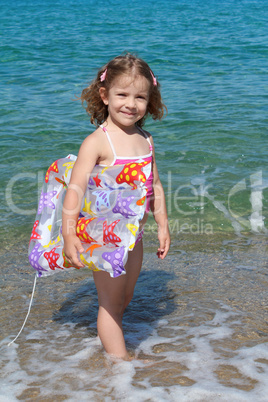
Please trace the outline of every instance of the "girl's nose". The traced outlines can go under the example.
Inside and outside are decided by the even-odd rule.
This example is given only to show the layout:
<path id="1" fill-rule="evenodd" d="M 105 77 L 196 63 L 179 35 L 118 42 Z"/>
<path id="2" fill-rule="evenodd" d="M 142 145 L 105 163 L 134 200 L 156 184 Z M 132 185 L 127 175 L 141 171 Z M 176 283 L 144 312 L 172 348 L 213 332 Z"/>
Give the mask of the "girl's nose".
<path id="1" fill-rule="evenodd" d="M 134 98 L 132 97 L 128 97 L 126 100 L 126 106 L 130 108 L 134 108 L 136 107 L 136 103 Z"/>

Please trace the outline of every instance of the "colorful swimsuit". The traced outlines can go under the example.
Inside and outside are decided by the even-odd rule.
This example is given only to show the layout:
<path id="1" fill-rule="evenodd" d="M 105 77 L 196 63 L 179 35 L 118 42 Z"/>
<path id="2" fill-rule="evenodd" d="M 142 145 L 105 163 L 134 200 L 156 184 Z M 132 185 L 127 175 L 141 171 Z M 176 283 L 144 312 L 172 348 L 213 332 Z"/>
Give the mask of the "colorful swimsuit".
<path id="1" fill-rule="evenodd" d="M 116 154 L 113 144 L 106 128 L 101 125 L 100 126 L 106 135 L 110 145 L 114 157 L 113 161 L 110 166 L 120 165 L 124 165 L 130 163 L 137 163 L 141 161 L 148 161 L 152 162 L 152 152 L 153 148 L 149 138 L 147 134 L 140 128 L 139 129 L 149 143 L 149 147 L 150 151 L 149 154 L 143 155 L 144 156 L 126 157 L 118 157 Z M 146 187 L 147 187 L 146 200 L 146 212 L 148 213 L 150 209 L 150 200 L 153 194 L 153 176 L 152 169 L 149 177 L 145 183 Z"/>
<path id="2" fill-rule="evenodd" d="M 91 173 L 86 191 L 84 195 L 77 225 L 77 235 L 81 241 L 85 251 L 79 256 L 86 268 L 96 271 L 100 270 L 107 271 L 112 277 L 116 277 L 124 273 L 129 251 L 133 249 L 137 240 L 142 234 L 139 230 L 139 224 L 145 214 L 149 209 L 149 200 L 152 193 L 152 147 L 148 136 L 142 131 L 150 146 L 150 153 L 144 156 L 132 157 L 117 157 L 110 137 L 106 129 L 102 127 L 107 137 L 114 155 L 113 163 L 109 166 L 96 165 Z M 52 163 L 47 172 L 41 194 L 36 218 L 30 240 L 29 249 L 29 261 L 39 276 L 47 276 L 60 271 L 73 268 L 67 261 L 63 252 L 64 241 L 61 233 L 63 201 L 69 184 L 72 170 L 76 159 L 75 155 L 70 155 L 66 158 L 60 159 Z"/>

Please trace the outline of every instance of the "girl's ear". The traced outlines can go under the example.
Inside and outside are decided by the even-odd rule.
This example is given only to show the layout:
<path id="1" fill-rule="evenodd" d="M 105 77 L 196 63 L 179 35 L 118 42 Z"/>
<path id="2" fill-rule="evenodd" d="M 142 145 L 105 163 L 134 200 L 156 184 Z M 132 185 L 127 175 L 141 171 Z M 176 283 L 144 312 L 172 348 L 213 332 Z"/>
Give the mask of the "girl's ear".
<path id="1" fill-rule="evenodd" d="M 99 89 L 99 93 L 102 100 L 105 105 L 108 105 L 108 96 L 106 88 L 102 87 Z"/>

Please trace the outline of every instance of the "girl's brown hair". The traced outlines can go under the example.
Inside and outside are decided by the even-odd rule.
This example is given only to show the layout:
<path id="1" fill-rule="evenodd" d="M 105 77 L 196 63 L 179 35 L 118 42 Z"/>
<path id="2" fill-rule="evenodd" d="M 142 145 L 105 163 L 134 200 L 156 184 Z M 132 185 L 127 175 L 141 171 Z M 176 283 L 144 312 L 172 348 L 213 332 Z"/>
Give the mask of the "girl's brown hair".
<path id="1" fill-rule="evenodd" d="M 146 113 L 144 117 L 136 123 L 140 127 L 143 125 L 148 114 L 150 114 L 153 119 L 161 119 L 167 109 L 162 100 L 160 92 L 160 85 L 157 80 L 154 86 L 152 71 L 146 62 L 129 53 L 118 56 L 109 62 L 99 70 L 96 78 L 88 87 L 83 90 L 80 98 L 83 105 L 85 101 L 87 103 L 86 110 L 90 117 L 91 124 L 100 125 L 108 118 L 108 107 L 103 102 L 100 96 L 99 90 L 102 86 L 108 91 L 114 79 L 120 75 L 132 73 L 143 76 L 150 82 L 150 89 L 149 100 Z M 106 71 L 105 78 L 101 83 L 101 76 Z"/>

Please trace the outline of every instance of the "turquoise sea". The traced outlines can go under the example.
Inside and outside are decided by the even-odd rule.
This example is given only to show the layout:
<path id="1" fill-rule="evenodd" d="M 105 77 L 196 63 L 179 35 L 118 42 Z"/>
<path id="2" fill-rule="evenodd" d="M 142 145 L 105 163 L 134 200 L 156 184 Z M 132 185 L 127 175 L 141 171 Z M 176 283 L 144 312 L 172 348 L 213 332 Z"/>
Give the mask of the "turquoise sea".
<path id="1" fill-rule="evenodd" d="M 268 368 L 267 326 L 268 143 L 267 139 L 268 81 L 268 9 L 266 0 L 164 0 L 156 1 L 86 0 L 0 1 L 0 79 L 1 215 L 0 225 L 2 286 L 1 351 L 4 361 L 1 367 L 0 400 L 43 400 L 210 401 L 266 401 Z M 126 51 L 133 52 L 148 62 L 161 84 L 163 98 L 168 110 L 167 116 L 159 123 L 148 119 L 145 128 L 153 134 L 158 166 L 166 196 L 172 239 L 171 251 L 165 263 L 160 264 L 155 258 L 157 239 L 152 217 L 146 227 L 144 267 L 133 303 L 126 318 L 126 335 L 130 350 L 154 363 L 148 365 L 141 359 L 114 365 L 106 361 L 96 339 L 96 296 L 91 276 L 82 271 L 41 280 L 28 323 L 17 343 L 8 349 L 5 345 L 20 328 L 28 307 L 33 275 L 27 260 L 27 248 L 46 168 L 55 160 L 71 153 L 76 154 L 83 139 L 94 130 L 80 102 L 75 99 L 94 77 L 98 69 L 110 59 Z"/>

